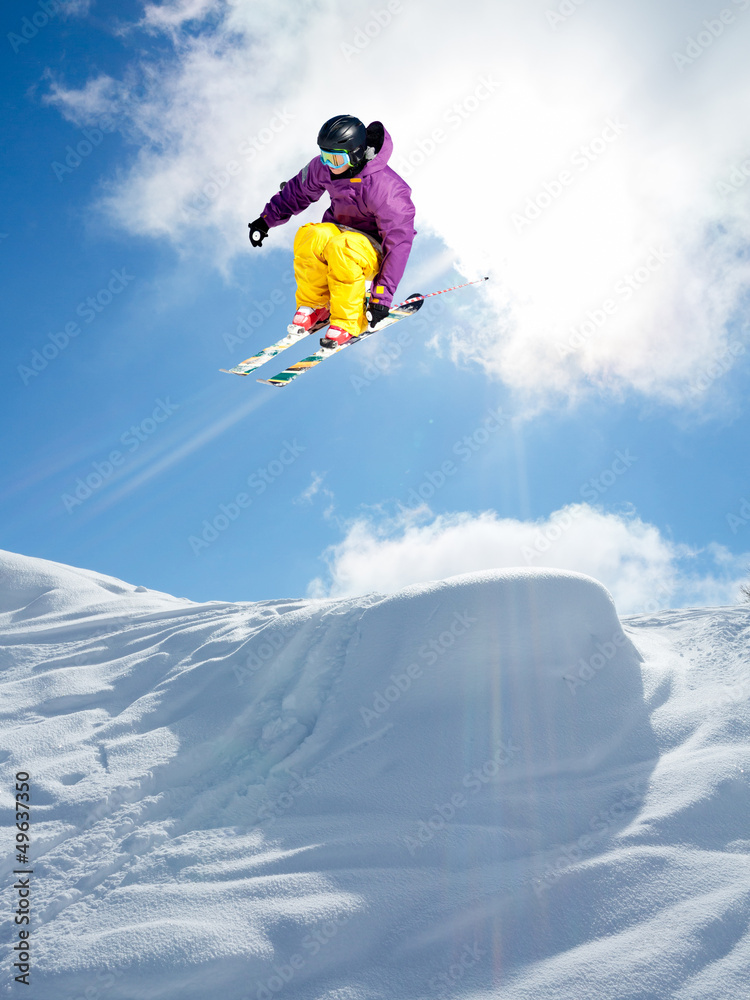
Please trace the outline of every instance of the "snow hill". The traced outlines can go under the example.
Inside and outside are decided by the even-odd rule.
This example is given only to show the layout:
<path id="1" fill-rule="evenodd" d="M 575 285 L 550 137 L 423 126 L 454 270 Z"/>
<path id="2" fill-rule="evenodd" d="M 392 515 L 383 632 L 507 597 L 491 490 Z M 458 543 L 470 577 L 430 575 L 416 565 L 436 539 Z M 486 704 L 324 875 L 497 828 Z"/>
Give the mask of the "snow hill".
<path id="1" fill-rule="evenodd" d="M 604 587 L 579 574 L 533 570 L 482 573 L 351 600 L 278 600 L 249 604 L 197 604 L 42 560 L 0 552 L 1 815 L 3 830 L 3 960 L 0 996 L 53 1000 L 271 1000 L 416 1000 L 443 997 L 467 1000 L 722 999 L 750 997 L 749 608 L 674 611 L 620 621 Z M 16 836 L 16 775 L 29 774 L 31 839 L 26 866 L 10 850 Z M 30 987 L 13 982 L 27 955 Z"/>

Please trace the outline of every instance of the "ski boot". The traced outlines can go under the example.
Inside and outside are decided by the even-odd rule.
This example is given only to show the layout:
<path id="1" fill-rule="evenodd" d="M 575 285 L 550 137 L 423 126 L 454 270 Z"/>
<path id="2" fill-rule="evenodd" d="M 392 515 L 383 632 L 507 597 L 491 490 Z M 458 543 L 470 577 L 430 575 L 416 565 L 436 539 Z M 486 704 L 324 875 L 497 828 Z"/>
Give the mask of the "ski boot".
<path id="1" fill-rule="evenodd" d="M 326 336 L 320 339 L 321 347 L 329 349 L 344 345 L 353 339 L 352 335 L 339 327 L 331 325 L 328 330 Z"/>
<path id="2" fill-rule="evenodd" d="M 287 328 L 290 335 L 296 334 L 303 330 L 308 333 L 313 333 L 320 329 L 328 324 L 330 317 L 330 311 L 325 307 L 316 308 L 305 306 L 299 306 L 294 316 L 292 322 Z"/>

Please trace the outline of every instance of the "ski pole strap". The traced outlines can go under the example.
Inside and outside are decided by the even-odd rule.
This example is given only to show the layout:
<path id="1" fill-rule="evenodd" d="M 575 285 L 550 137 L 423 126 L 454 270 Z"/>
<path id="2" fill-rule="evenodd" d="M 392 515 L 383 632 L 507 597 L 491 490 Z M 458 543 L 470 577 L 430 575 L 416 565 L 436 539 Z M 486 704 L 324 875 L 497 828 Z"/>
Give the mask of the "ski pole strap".
<path id="1" fill-rule="evenodd" d="M 457 286 L 421 295 L 415 295 L 393 307 L 397 309 L 410 303 L 456 290 L 489 280 L 489 275 Z"/>

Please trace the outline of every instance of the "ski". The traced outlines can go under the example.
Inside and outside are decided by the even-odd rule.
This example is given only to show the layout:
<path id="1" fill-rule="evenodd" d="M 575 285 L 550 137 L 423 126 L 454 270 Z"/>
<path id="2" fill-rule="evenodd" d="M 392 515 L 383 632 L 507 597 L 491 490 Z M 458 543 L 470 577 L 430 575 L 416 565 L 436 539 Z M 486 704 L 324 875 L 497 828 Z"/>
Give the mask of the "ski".
<path id="1" fill-rule="evenodd" d="M 329 323 L 321 323 L 316 325 L 309 331 L 297 327 L 295 332 L 290 332 L 275 343 L 264 348 L 256 355 L 246 359 L 230 369 L 219 369 L 223 372 L 245 376 L 260 367 L 273 357 L 310 335 L 326 327 Z"/>
<path id="2" fill-rule="evenodd" d="M 488 280 L 488 275 L 480 279 L 446 289 L 422 295 L 414 294 L 397 306 L 391 308 L 389 316 L 378 325 L 377 329 L 364 331 L 358 338 L 338 347 L 330 349 L 323 348 L 293 365 L 269 379 L 258 379 L 257 381 L 273 385 L 286 385 L 304 371 L 318 364 L 327 357 L 338 352 L 351 344 L 364 339 L 417 311 L 426 299 Z M 264 348 L 258 354 L 246 359 L 230 369 L 220 369 L 221 372 L 246 376 L 282 351 L 324 328 L 328 323 L 316 324 L 309 332 L 299 329 L 289 333 L 275 343 Z"/>
<path id="3" fill-rule="evenodd" d="M 390 309 L 388 316 L 379 323 L 375 329 L 365 331 L 357 337 L 341 345 L 331 348 L 323 348 L 293 364 L 284 370 L 268 379 L 256 379 L 262 383 L 277 386 L 286 386 L 300 375 L 314 367 L 331 356 L 359 342 L 405 318 L 412 315 L 420 309 L 426 297 L 418 293 L 414 294 L 397 306 Z"/>

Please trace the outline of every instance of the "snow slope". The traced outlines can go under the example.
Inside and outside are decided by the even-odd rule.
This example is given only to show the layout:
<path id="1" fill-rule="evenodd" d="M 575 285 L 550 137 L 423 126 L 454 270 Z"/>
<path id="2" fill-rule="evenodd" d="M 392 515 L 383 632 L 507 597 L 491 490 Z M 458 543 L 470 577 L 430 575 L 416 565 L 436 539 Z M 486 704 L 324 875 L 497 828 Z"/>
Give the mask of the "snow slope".
<path id="1" fill-rule="evenodd" d="M 572 573 L 526 570 L 472 574 L 387 595 L 345 600 L 196 604 L 46 561 L 0 552 L 1 817 L 6 846 L 15 836 L 14 774 L 31 774 L 30 989 L 13 982 L 17 863 L 8 847 L 3 854 L 3 972 L 0 995 L 46 1000 L 197 1000 L 216 995 L 226 1000 L 419 1000 L 423 998 L 546 1000 L 750 997 L 750 811 L 749 608 L 673 611 L 619 621 L 609 594 L 592 579 Z"/>

